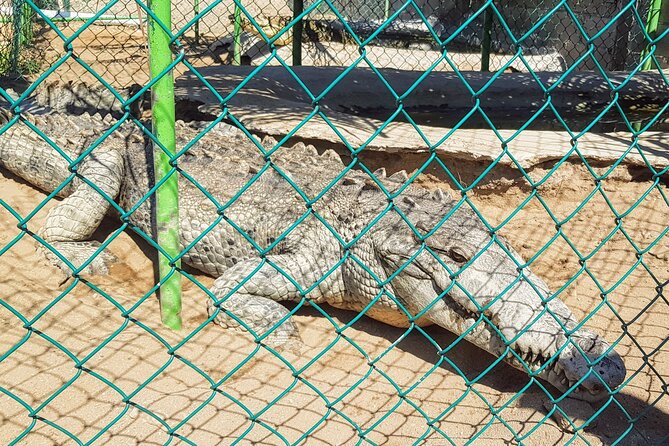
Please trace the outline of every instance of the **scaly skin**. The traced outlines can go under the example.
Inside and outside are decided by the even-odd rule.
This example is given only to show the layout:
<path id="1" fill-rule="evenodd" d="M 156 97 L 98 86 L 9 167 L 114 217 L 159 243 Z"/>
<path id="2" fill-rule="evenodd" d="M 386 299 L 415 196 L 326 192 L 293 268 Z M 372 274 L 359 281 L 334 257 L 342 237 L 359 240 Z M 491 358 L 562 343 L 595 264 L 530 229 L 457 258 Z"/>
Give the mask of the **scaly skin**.
<path id="1" fill-rule="evenodd" d="M 544 379 L 559 389 L 583 400 L 599 400 L 622 383 L 626 372 L 621 358 L 602 337 L 581 326 L 563 302 L 552 296 L 545 283 L 525 267 L 525 263 L 501 236 L 490 234 L 475 214 L 439 191 L 432 193 L 410 184 L 392 203 L 376 182 L 362 172 L 352 171 L 336 181 L 344 166 L 332 150 L 319 155 L 312 146 L 279 147 L 266 162 L 261 150 L 240 132 L 221 123 L 206 133 L 181 159 L 178 166 L 212 195 L 208 197 L 185 177 L 179 177 L 181 247 L 190 246 L 202 232 L 209 231 L 182 257 L 184 262 L 218 278 L 211 290 L 218 300 L 208 302 L 208 311 L 215 322 L 226 327 L 250 329 L 271 345 L 296 347 L 300 336 L 281 301 L 308 301 L 359 312 L 375 301 L 365 315 L 394 326 L 437 324 L 459 335 L 522 370 Z M 124 124 L 86 157 L 76 170 L 87 182 L 76 176 L 60 193 L 65 199 L 51 210 L 39 234 L 79 267 L 99 246 L 88 240 L 115 199 L 126 211 L 137 205 L 154 184 L 152 155 L 145 137 L 131 124 Z M 49 193 L 70 177 L 67 162 L 31 130 L 19 122 L 0 135 L 0 165 Z M 75 117 L 53 115 L 30 119 L 74 159 L 113 124 L 112 119 L 86 115 Z M 145 200 L 128 219 L 132 226 L 155 238 L 154 197 Z M 403 172 L 387 177 L 381 169 L 374 173 L 386 190 L 395 191 L 404 185 L 407 175 Z M 178 145 L 180 149 L 204 129 L 177 123 Z M 105 272 L 111 256 L 97 256 L 87 267 L 91 272 Z M 311 200 L 332 184 L 327 193 L 308 206 L 301 193 Z M 273 149 L 277 142 L 268 138 L 262 142 L 265 150 Z M 69 267 L 51 257 L 61 267 L 71 274 Z M 238 197 L 234 195 L 250 182 L 250 186 Z M 105 196 L 96 191 L 87 181 L 94 183 Z M 0 124 L 10 116 L 0 114 Z M 299 194 L 287 178 L 301 190 Z M 357 242 L 344 249 L 358 236 Z"/>

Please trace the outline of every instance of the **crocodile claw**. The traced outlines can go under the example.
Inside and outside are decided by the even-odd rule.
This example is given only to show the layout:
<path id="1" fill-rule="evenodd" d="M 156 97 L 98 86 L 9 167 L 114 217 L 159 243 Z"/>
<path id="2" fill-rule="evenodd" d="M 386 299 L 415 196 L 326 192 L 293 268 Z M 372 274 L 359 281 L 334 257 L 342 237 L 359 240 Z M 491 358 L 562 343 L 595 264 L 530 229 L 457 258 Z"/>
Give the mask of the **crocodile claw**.
<path id="1" fill-rule="evenodd" d="M 87 241 L 88 242 L 51 242 L 49 246 L 61 256 L 56 255 L 52 250 L 44 246 L 40 245 L 39 250 L 43 252 L 47 260 L 53 265 L 59 268 L 67 278 L 61 284 L 65 283 L 69 277 L 73 275 L 73 269 L 67 262 L 72 265 L 74 268 L 78 268 L 90 261 L 78 274 L 91 275 L 104 275 L 109 274 L 110 266 L 118 262 L 118 258 L 107 249 L 97 252 L 100 247 L 100 243 Z"/>

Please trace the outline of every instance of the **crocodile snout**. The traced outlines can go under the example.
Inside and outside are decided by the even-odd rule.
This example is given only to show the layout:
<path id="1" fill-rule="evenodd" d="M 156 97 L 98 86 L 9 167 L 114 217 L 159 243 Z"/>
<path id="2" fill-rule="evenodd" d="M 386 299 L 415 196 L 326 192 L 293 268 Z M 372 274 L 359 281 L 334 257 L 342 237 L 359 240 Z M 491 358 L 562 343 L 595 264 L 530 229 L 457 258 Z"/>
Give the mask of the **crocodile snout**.
<path id="1" fill-rule="evenodd" d="M 560 353 L 558 362 L 569 382 L 569 387 L 579 383 L 574 396 L 578 398 L 595 401 L 606 397 L 609 393 L 609 389 L 614 390 L 622 384 L 626 375 L 626 369 L 623 361 L 619 354 L 600 336 L 586 329 L 582 329 L 571 335 L 571 340 Z"/>

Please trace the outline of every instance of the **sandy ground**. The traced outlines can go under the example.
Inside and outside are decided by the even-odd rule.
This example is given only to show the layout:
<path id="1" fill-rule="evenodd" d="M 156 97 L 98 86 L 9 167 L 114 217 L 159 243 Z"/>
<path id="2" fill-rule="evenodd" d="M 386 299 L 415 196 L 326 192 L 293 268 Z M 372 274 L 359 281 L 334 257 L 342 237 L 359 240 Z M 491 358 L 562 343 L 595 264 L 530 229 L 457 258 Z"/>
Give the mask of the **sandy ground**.
<path id="1" fill-rule="evenodd" d="M 454 347 L 440 364 L 436 349 L 422 333 L 393 328 L 362 317 L 337 336 L 332 328 L 350 322 L 356 314 L 324 307 L 332 322 L 311 307 L 298 309 L 295 319 L 306 345 L 300 355 L 286 352 L 281 360 L 263 349 L 256 352 L 247 334 L 230 332 L 211 324 L 201 326 L 206 318 L 204 291 L 184 279 L 184 329 L 176 334 L 160 326 L 157 300 L 149 293 L 155 281 L 148 245 L 123 232 L 109 246 L 120 260 L 109 276 L 60 285 L 60 272 L 43 261 L 29 235 L 10 245 L 19 234 L 16 217 L 0 208 L 0 299 L 0 356 L 0 395 L 0 444 L 7 444 L 27 430 L 19 445 L 76 444 L 69 434 L 84 442 L 109 445 L 162 445 L 170 440 L 168 431 L 175 434 L 171 444 L 227 445 L 243 435 L 242 444 L 292 444 L 308 431 L 307 445 L 345 445 L 362 444 L 407 445 L 422 439 L 425 445 L 463 444 L 476 437 L 474 444 L 517 444 L 513 432 L 527 445 L 610 444 L 626 434 L 620 445 L 657 445 L 669 432 L 669 397 L 665 383 L 669 373 L 668 329 L 669 303 L 658 294 L 669 278 L 669 237 L 665 234 L 637 263 L 631 243 L 619 229 L 586 263 L 590 275 L 581 270 L 573 249 L 560 237 L 534 261 L 533 267 L 555 290 L 577 277 L 560 295 L 580 318 L 598 308 L 587 324 L 601 331 L 609 341 L 621 340 L 617 348 L 628 368 L 628 384 L 603 408 L 595 427 L 575 435 L 562 431 L 551 419 L 544 422 L 546 394 L 524 374 L 502 363 L 485 372 L 495 358 L 463 342 Z M 616 226 L 610 206 L 623 213 L 644 195 L 638 206 L 622 219 L 622 230 L 642 250 L 667 230 L 667 202 L 644 174 L 619 166 L 602 185 L 605 196 L 597 191 L 563 227 L 564 236 L 585 255 L 593 251 Z M 539 189 L 539 196 L 560 220 L 569 217 L 595 188 L 593 179 L 582 166 L 564 164 Z M 526 182 L 504 170 L 492 169 L 489 182 L 478 187 L 470 199 L 493 224 L 501 222 L 530 195 Z M 555 225 L 536 196 L 502 230 L 526 259 L 533 256 L 555 235 Z M 0 176 L 0 198 L 24 217 L 44 201 L 46 195 L 13 177 Z M 414 168 L 421 160 L 370 156 L 364 160 L 370 167 Z M 449 187 L 442 172 L 433 167 L 418 180 L 427 187 Z M 467 183 L 485 166 L 458 164 L 454 174 Z M 441 347 L 449 346 L 456 337 L 435 327 L 425 330 Z M 53 201 L 48 201 L 27 225 L 36 232 Z M 95 236 L 100 240 L 109 236 L 118 224 L 111 216 Z M 207 288 L 213 279 L 196 273 L 192 277 Z M 608 292 L 608 305 L 603 306 L 596 282 Z M 171 357 L 165 345 L 175 346 L 188 337 Z M 536 168 L 530 173 L 536 178 L 546 174 L 547 169 Z M 474 383 L 469 388 L 454 366 Z M 13 312 L 30 321 L 30 331 Z M 131 320 L 123 318 L 121 307 L 130 313 Z M 162 422 L 144 413 L 151 410 Z"/>

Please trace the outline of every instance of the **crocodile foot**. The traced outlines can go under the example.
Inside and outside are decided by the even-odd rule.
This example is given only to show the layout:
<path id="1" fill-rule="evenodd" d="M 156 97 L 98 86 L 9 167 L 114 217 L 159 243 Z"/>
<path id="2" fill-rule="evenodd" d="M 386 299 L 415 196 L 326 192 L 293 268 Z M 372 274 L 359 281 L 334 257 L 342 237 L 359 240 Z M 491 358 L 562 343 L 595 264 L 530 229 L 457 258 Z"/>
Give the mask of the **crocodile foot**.
<path id="1" fill-rule="evenodd" d="M 259 342 L 280 352 L 288 351 L 299 355 L 305 347 L 297 327 L 289 316 L 288 310 L 280 304 L 271 300 L 257 297 L 245 296 L 246 297 L 232 296 L 223 303 L 216 305 L 213 301 L 209 301 L 207 309 L 209 316 L 213 318 L 214 323 L 223 327 L 246 331 L 248 327 Z"/>
<path id="2" fill-rule="evenodd" d="M 101 245 L 99 242 L 91 241 L 84 241 L 80 242 L 50 242 L 49 244 L 53 251 L 42 245 L 38 249 L 43 252 L 49 262 L 59 268 L 69 278 L 73 272 L 73 268 L 66 263 L 65 259 L 75 268 L 80 268 L 82 265 L 87 264 L 78 274 L 93 275 L 105 275 L 109 273 L 110 266 L 118 261 L 116 256 L 106 249 L 99 251 Z"/>

